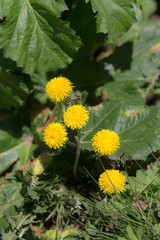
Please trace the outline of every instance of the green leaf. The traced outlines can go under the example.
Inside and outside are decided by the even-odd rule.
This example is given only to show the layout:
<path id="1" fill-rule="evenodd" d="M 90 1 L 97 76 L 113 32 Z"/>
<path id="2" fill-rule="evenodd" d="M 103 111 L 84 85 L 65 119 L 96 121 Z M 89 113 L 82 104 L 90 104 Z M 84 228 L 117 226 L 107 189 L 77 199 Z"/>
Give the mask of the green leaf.
<path id="1" fill-rule="evenodd" d="M 133 42 L 132 57 L 131 55 L 130 62 L 130 69 L 128 69 L 122 72 L 118 71 L 113 75 L 114 79 L 118 80 L 123 79 L 127 81 L 129 79 L 133 81 L 137 81 L 144 83 L 151 83 L 152 80 L 158 71 L 158 70 L 160 63 L 160 28 L 156 24 L 152 22 L 148 22 L 148 24 L 146 25 L 142 24 L 137 30 L 135 34 L 135 38 Z"/>
<path id="2" fill-rule="evenodd" d="M 22 202 L 23 199 L 21 195 L 20 194 L 20 184 L 15 182 L 6 182 L 8 183 L 3 183 L 0 187 L 0 200 L 1 208 L 0 217 L 1 217 L 8 214 L 7 213 L 11 216 L 15 214 L 15 209 L 14 211 L 13 206 L 20 206 Z"/>
<path id="3" fill-rule="evenodd" d="M 81 44 L 79 38 L 75 36 L 74 31 L 69 26 L 69 24 L 59 19 L 61 12 L 68 9 L 67 8 L 63 0 L 40 1 L 30 0 L 21 0 L 17 2 L 16 0 L 10 1 L 2 0 L 0 3 L 0 8 L 2 12 L 2 17 L 7 17 L 4 23 L 0 25 L 0 45 L 4 52 L 4 56 L 8 57 L 17 62 L 17 67 L 23 67 L 25 72 L 30 74 L 37 73 L 41 74 L 50 71 L 56 72 L 58 70 L 66 67 L 72 60 Z"/>
<path id="4" fill-rule="evenodd" d="M 132 227 L 128 225 L 127 227 L 127 231 L 129 239 L 130 240 L 138 240 L 138 239 L 135 234 L 132 228 L 130 228 Z"/>
<path id="5" fill-rule="evenodd" d="M 160 86 L 159 85 L 159 77 L 160 55 L 160 28 L 156 24 L 152 22 L 148 22 L 147 26 L 143 24 L 139 25 L 136 31 L 136 34 L 134 39 L 133 44 L 129 43 L 124 45 L 116 50 L 110 57 L 106 58 L 102 61 L 105 66 L 106 70 L 108 69 L 111 79 L 107 80 L 116 80 L 109 83 L 106 80 L 106 84 L 98 88 L 96 93 L 98 97 L 100 95 L 107 97 L 107 99 L 113 100 L 117 99 L 118 100 L 127 98 L 133 95 L 137 97 L 141 96 L 143 99 L 152 94 L 159 93 Z"/>
<path id="6" fill-rule="evenodd" d="M 0 233 L 4 232 L 4 229 L 8 227 L 9 224 L 8 224 L 7 220 L 3 217 L 4 218 L 0 218 Z"/>
<path id="7" fill-rule="evenodd" d="M 0 151 L 0 174 L 4 172 L 7 169 L 15 162 L 19 159 L 20 161 L 20 165 L 26 165 L 29 160 L 30 156 L 32 152 L 35 148 L 35 145 L 32 144 L 33 137 L 31 136 L 27 136 L 23 138 L 17 138 L 11 135 L 4 131 L 0 130 L 0 142 L 2 143 Z"/>
<path id="8" fill-rule="evenodd" d="M 29 91 L 26 85 L 23 80 L 23 79 L 18 76 L 9 74 L 10 73 L 5 72 L 4 73 L 0 73 L 0 99 L 1 103 L 0 106 L 0 110 L 8 109 L 8 110 L 12 108 L 13 107 L 17 109 L 18 108 L 23 104 L 29 93 Z"/>
<path id="9" fill-rule="evenodd" d="M 34 87 L 35 92 L 34 96 L 36 100 L 40 102 L 41 105 L 46 104 L 48 99 L 48 97 L 46 93 L 46 87 L 48 80 L 46 74 L 39 75 L 37 74 L 33 74 L 31 77 L 31 79 L 34 84 L 33 88 Z"/>
<path id="10" fill-rule="evenodd" d="M 86 126 L 81 130 L 83 130 L 81 138 L 81 149 L 93 150 L 91 139 L 96 132 L 105 129 L 109 129 L 116 132 L 120 138 L 120 147 L 116 153 L 110 158 L 117 159 L 121 153 L 125 153 L 126 158 L 130 157 L 133 159 L 145 160 L 148 154 L 160 148 L 160 144 L 158 140 L 160 136 L 159 114 L 159 110 L 155 107 L 144 107 L 143 103 L 143 99 L 136 99 L 132 98 L 127 100 L 117 102 L 111 101 L 100 105 L 90 110 L 90 117 L 88 122 Z"/>
<path id="11" fill-rule="evenodd" d="M 160 224 L 154 224 L 153 227 L 153 234 L 156 236 L 160 236 Z"/>
<path id="12" fill-rule="evenodd" d="M 77 230 L 78 229 L 69 229 L 71 230 L 66 230 L 62 232 L 60 231 L 59 230 L 58 234 L 56 230 L 50 230 L 45 233 L 46 234 L 41 234 L 40 236 L 40 240 L 51 240 L 53 239 L 62 240 L 66 239 L 73 240 L 77 239 L 78 240 L 79 234 Z"/>
<path id="13" fill-rule="evenodd" d="M 131 27 L 131 25 L 135 23 L 136 21 L 141 19 L 143 14 L 141 10 L 142 4 L 144 4 L 142 0 L 140 4 L 136 3 L 133 3 L 136 1 L 132 1 L 120 0 L 122 1 L 114 0 L 99 0 L 98 2 L 95 0 L 86 0 L 86 2 L 92 1 L 91 2 L 93 10 L 96 14 L 97 22 L 97 31 L 100 32 L 106 33 L 108 34 L 108 38 L 107 40 L 109 44 L 113 44 L 112 43 L 116 44 L 117 40 Z"/>
<path id="14" fill-rule="evenodd" d="M 16 71 L 17 66 L 16 65 L 12 60 L 4 58 L 4 57 L 1 50 L 0 53 L 0 100 L 1 104 L 0 106 L 0 110 L 11 110 L 14 108 L 19 109 L 17 108 L 21 107 L 24 102 L 29 94 L 29 90 L 26 84 L 24 79 L 25 75 L 20 72 Z"/>
<path id="15" fill-rule="evenodd" d="M 160 28 L 153 23 L 148 24 L 148 25 L 141 29 L 137 37 L 134 42 L 133 49 L 133 54 L 132 56 L 133 60 L 131 65 L 131 69 L 135 69 L 146 76 L 150 74 L 154 74 L 157 70 L 158 67 L 160 63 L 160 53 L 159 48 L 157 44 L 160 43 L 159 39 L 160 37 Z"/>
<path id="16" fill-rule="evenodd" d="M 99 87 L 96 92 L 98 97 L 98 95 L 102 94 L 103 97 L 106 97 L 106 99 L 113 100 L 118 100 L 116 101 L 123 100 L 124 100 L 128 98 L 133 97 L 134 99 L 134 97 L 138 98 L 142 97 L 140 92 L 139 91 L 139 85 L 140 85 L 138 81 L 133 81 L 127 80 L 129 81 L 120 80 L 118 81 L 110 82 L 104 85 L 102 86 L 104 87 Z"/>
<path id="17" fill-rule="evenodd" d="M 137 232 L 137 236 L 139 240 L 142 240 L 143 239 L 144 229 L 141 225 L 139 228 L 138 226 Z"/>
<path id="18" fill-rule="evenodd" d="M 146 1 L 142 0 L 138 0 L 137 2 L 139 2 L 139 3 L 142 7 L 144 16 L 147 18 L 153 13 L 156 11 L 157 7 L 157 5 L 155 0 L 144 0 Z"/>
<path id="19" fill-rule="evenodd" d="M 128 181 L 134 193 L 138 193 L 139 192 L 147 185 L 149 186 L 145 188 L 144 191 L 148 192 L 148 189 L 153 189 L 154 185 L 159 187 L 160 176 L 159 178 L 158 173 L 156 169 L 155 169 L 150 168 L 145 171 L 139 170 L 136 173 L 136 177 L 130 177 L 129 176 Z"/>

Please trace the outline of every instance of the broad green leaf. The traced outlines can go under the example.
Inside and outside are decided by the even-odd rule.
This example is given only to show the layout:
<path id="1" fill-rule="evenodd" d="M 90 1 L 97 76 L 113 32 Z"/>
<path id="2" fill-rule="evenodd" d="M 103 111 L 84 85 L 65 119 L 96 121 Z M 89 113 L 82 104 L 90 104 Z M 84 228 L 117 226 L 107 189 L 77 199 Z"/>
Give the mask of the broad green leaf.
<path id="1" fill-rule="evenodd" d="M 159 236 L 160 238 L 160 224 L 159 223 L 154 225 L 153 226 L 153 232 L 155 236 Z"/>
<path id="2" fill-rule="evenodd" d="M 8 109 L 8 110 L 12 108 L 13 107 L 17 109 L 18 108 L 23 104 L 29 93 L 29 91 L 26 85 L 23 80 L 19 76 L 8 74 L 10 73 L 5 72 L 4 73 L 0 73 L 0 102 L 1 102 L 0 106 L 0 110 Z"/>
<path id="3" fill-rule="evenodd" d="M 63 0 L 49 1 L 47 1 L 39 0 L 38 3 L 37 2 L 36 0 L 32 0 L 31 4 L 39 4 L 42 7 L 46 10 L 50 12 L 53 12 L 55 16 L 60 17 L 62 11 L 66 10 L 68 9 L 66 5 L 65 5 Z M 12 7 L 15 6 L 12 4 L 14 3 L 9 0 L 4 0 L 6 1 L 1 1 L 0 6 L 2 11 L 1 12 L 0 18 L 1 17 L 2 19 L 2 17 L 7 15 L 12 11 Z M 23 7 L 25 8 L 25 4 L 27 4 L 27 1 L 21 1 L 24 5 Z M 20 13 L 23 14 L 23 12 Z"/>
<path id="4" fill-rule="evenodd" d="M 6 183 L 3 183 L 0 187 L 0 203 L 1 207 L 0 216 L 1 217 L 5 215 L 13 215 L 14 213 L 13 206 L 20 206 L 22 202 L 23 199 L 21 195 L 20 194 L 20 184 L 15 182 L 10 182 Z"/>
<path id="5" fill-rule="evenodd" d="M 138 239 L 135 234 L 132 228 L 130 228 L 132 227 L 128 225 L 127 227 L 127 231 L 129 240 L 138 240 Z"/>
<path id="6" fill-rule="evenodd" d="M 145 171 L 139 170 L 136 173 L 136 177 L 130 177 L 129 176 L 128 181 L 134 193 L 136 193 L 140 192 L 147 184 L 148 186 L 144 191 L 144 192 L 147 191 L 148 193 L 148 189 L 153 188 L 153 186 L 158 186 L 159 188 L 160 177 L 158 176 L 158 172 L 154 169 L 150 168 Z"/>
<path id="7" fill-rule="evenodd" d="M 32 152 L 35 147 L 36 146 L 32 144 L 33 137 L 32 136 L 28 136 L 19 138 L 17 138 L 8 133 L 4 131 L 0 130 L 0 140 L 1 144 L 0 155 L 0 174 L 4 172 L 7 169 L 15 162 L 19 159 L 20 160 L 20 164 L 24 166 L 29 160 L 30 156 Z"/>
<path id="8" fill-rule="evenodd" d="M 29 94 L 29 90 L 24 80 L 24 76 L 23 75 L 19 73 L 16 76 L 15 69 L 17 68 L 15 62 L 12 61 L 12 60 L 4 58 L 4 57 L 1 50 L 0 53 L 0 102 L 1 102 L 0 106 L 0 110 L 9 110 L 13 108 L 18 108 L 22 105 Z"/>
<path id="9" fill-rule="evenodd" d="M 151 23 L 147 26 L 143 27 L 140 31 L 135 39 L 133 46 L 133 53 L 132 58 L 131 69 L 139 71 L 140 74 L 146 76 L 156 73 L 160 64 L 160 44 L 159 46 L 160 40 L 159 41 L 160 35 L 160 27 L 153 23 Z"/>
<path id="10" fill-rule="evenodd" d="M 138 0 L 137 3 L 138 1 L 140 6 L 141 4 L 144 16 L 146 19 L 152 14 L 156 11 L 157 6 L 156 5 L 156 1 L 154 0 Z M 120 38 L 120 42 L 123 43 L 124 43 L 133 39 L 137 31 L 138 33 L 141 27 L 141 24 L 145 24 L 143 23 L 147 21 L 144 21 L 142 18 L 140 22 L 138 22 L 134 23 L 127 32 L 123 34 L 124 35 Z"/>
<path id="11" fill-rule="evenodd" d="M 70 28 L 68 23 L 59 19 L 62 11 L 67 10 L 65 3 L 61 0 L 40 1 L 30 0 L 10 1 L 2 0 L 0 3 L 0 8 L 2 12 L 2 17 L 7 17 L 4 23 L 0 25 L 0 46 L 4 51 L 4 56 L 8 57 L 17 62 L 17 67 L 23 67 L 24 71 L 25 72 L 30 74 L 37 73 L 41 74 L 50 71 L 56 72 L 58 70 L 66 67 L 72 60 L 78 49 L 81 45 L 79 38 L 75 36 L 74 31 Z"/>
<path id="12" fill-rule="evenodd" d="M 137 231 L 137 236 L 139 240 L 142 240 L 143 239 L 143 235 L 145 230 L 144 231 L 144 227 L 140 226 L 140 228 L 139 226 L 137 230 L 136 233 Z"/>
<path id="13" fill-rule="evenodd" d="M 0 233 L 4 232 L 4 229 L 8 227 L 9 224 L 8 224 L 7 220 L 3 217 L 4 218 L 0 218 Z"/>
<path id="14" fill-rule="evenodd" d="M 103 94 L 101 95 L 107 99 L 112 100 L 117 100 L 117 101 L 125 99 L 132 97 L 131 96 L 136 98 L 139 97 L 139 98 L 142 97 L 140 91 L 139 92 L 140 85 L 138 81 L 128 81 L 120 80 L 118 81 L 110 82 L 104 85 L 102 86 L 104 87 L 99 87 L 96 92 L 97 94 L 97 96 L 101 94 Z"/>
<path id="15" fill-rule="evenodd" d="M 143 24 L 139 25 L 134 38 L 133 44 L 129 43 L 124 45 L 116 50 L 110 57 L 103 59 L 103 63 L 106 69 L 108 69 L 110 74 L 110 78 L 116 80 L 109 83 L 107 83 L 98 89 L 97 95 L 108 93 L 112 99 L 117 99 L 121 98 L 120 93 L 123 94 L 124 98 L 128 96 L 128 93 L 132 94 L 136 94 L 136 96 L 140 96 L 144 97 L 144 98 L 152 93 L 159 93 L 160 85 L 158 80 L 159 78 L 158 73 L 159 75 L 160 59 L 160 27 L 156 24 L 152 22 L 148 22 L 147 26 Z M 113 94 L 115 90 L 115 95 Z"/>
<path id="16" fill-rule="evenodd" d="M 47 82 L 47 78 L 46 74 L 39 75 L 37 74 L 33 74 L 31 77 L 31 79 L 34 84 L 33 86 L 35 91 L 34 96 L 37 101 L 40 102 L 41 105 L 46 104 L 48 99 L 48 95 L 46 93 L 46 87 L 48 80 Z"/>
<path id="17" fill-rule="evenodd" d="M 134 159 L 144 160 L 148 154 L 160 148 L 160 144 L 158 140 L 160 136 L 159 111 L 156 107 L 144 107 L 142 99 L 137 98 L 136 102 L 134 98 L 126 100 L 120 101 L 115 101 L 107 102 L 96 107 L 90 110 L 90 116 L 89 120 L 87 124 L 83 129 L 81 140 L 81 145 L 82 149 L 93 150 L 91 139 L 96 132 L 105 129 L 109 129 L 116 132 L 120 138 L 120 147 L 116 153 L 110 158 L 117 159 L 121 153 L 125 153 L 126 158 L 130 157 Z"/>
<path id="18" fill-rule="evenodd" d="M 128 70 L 128 76 L 130 73 L 130 78 L 135 79 L 133 77 L 133 73 L 137 73 L 137 77 L 144 79 L 143 81 L 151 81 L 153 77 L 157 72 L 160 65 L 160 27 L 154 23 L 150 22 L 147 26 L 143 25 L 139 31 L 138 31 L 133 43 L 133 51 L 132 56 L 131 67 L 130 65 L 131 70 Z"/>
<path id="19" fill-rule="evenodd" d="M 142 6 L 144 16 L 147 18 L 148 17 L 153 13 L 156 11 L 157 7 L 156 1 L 154 0 L 144 0 L 146 1 L 142 0 L 138 0 L 137 2 L 138 2 L 140 6 Z"/>
<path id="20" fill-rule="evenodd" d="M 135 23 L 136 21 L 141 19 L 143 15 L 143 12 L 141 11 L 142 3 L 144 7 L 144 2 L 142 1 L 138 3 L 134 1 L 130 1 L 122 0 L 121 1 L 115 0 L 98 0 L 100 1 L 92 0 L 86 0 L 86 2 L 92 1 L 91 2 L 93 10 L 96 14 L 97 24 L 97 31 L 100 32 L 107 33 L 108 35 L 108 43 L 110 44 L 114 43 L 115 45 L 117 41 L 131 26 L 131 25 Z M 144 11 L 147 12 L 147 10 Z"/>

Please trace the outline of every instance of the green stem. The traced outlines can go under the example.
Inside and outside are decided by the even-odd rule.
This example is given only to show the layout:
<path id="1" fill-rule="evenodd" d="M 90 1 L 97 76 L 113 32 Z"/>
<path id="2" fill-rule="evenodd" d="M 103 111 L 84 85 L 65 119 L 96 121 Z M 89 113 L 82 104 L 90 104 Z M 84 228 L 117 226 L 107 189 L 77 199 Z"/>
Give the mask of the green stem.
<path id="1" fill-rule="evenodd" d="M 73 169 L 73 173 L 76 179 L 78 179 L 77 171 L 78 161 L 79 163 L 80 151 L 80 129 L 77 129 L 77 147 L 76 156 Z"/>
<path id="2" fill-rule="evenodd" d="M 66 144 L 67 144 L 72 147 L 76 147 L 77 145 L 69 140 L 67 140 Z"/>
<path id="3" fill-rule="evenodd" d="M 60 117 L 60 121 L 63 122 L 63 117 L 65 110 L 65 104 L 62 100 L 61 102 L 58 102 L 57 105 L 58 110 Z"/>
<path id="4" fill-rule="evenodd" d="M 65 105 L 63 101 L 61 102 L 62 110 L 62 116 L 64 114 L 65 110 Z"/>

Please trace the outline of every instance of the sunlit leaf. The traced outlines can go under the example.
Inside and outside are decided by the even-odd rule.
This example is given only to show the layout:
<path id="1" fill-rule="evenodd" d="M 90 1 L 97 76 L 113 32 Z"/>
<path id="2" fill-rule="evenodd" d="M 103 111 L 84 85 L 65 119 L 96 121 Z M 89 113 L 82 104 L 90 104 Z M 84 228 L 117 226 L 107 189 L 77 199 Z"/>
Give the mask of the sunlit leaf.
<path id="1" fill-rule="evenodd" d="M 4 131 L 0 130 L 0 140 L 1 144 L 0 155 L 0 174 L 2 173 L 14 163 L 19 159 L 21 164 L 21 165 L 25 166 L 28 161 L 32 152 L 35 147 L 36 146 L 32 144 L 33 137 L 31 136 L 27 136 L 23 138 L 17 138 L 11 135 Z"/>
<path id="2" fill-rule="evenodd" d="M 108 43 L 112 44 L 117 42 L 118 38 L 122 36 L 135 22 L 141 19 L 143 15 L 143 11 L 141 11 L 141 7 L 144 6 L 144 2 L 140 1 L 135 3 L 135 1 L 131 1 L 121 0 L 122 1 L 114 0 L 98 0 L 100 1 L 92 0 L 86 0 L 86 2 L 87 2 L 91 1 L 93 10 L 96 14 L 97 24 L 97 30 L 98 32 L 102 32 L 108 34 L 108 40 L 107 38 Z M 146 10 L 145 8 L 145 13 L 147 12 L 148 8 Z"/>
<path id="3" fill-rule="evenodd" d="M 83 129 L 81 141 L 81 145 L 82 149 L 93 150 L 91 139 L 96 132 L 105 129 L 109 129 L 116 132 L 120 137 L 120 147 L 116 153 L 110 158 L 117 159 L 121 153 L 125 153 L 126 158 L 130 157 L 133 159 L 138 159 L 145 160 L 148 154 L 160 148 L 160 144 L 158 140 L 160 136 L 160 127 L 158 113 L 159 115 L 159 110 L 155 107 L 144 107 L 143 102 L 145 100 L 141 99 L 134 100 L 134 98 L 119 101 L 107 102 L 96 107 L 90 111 L 90 118 L 87 125 Z"/>
<path id="4" fill-rule="evenodd" d="M 71 62 L 81 43 L 78 37 L 76 37 L 74 31 L 69 26 L 69 24 L 59 19 L 61 12 L 67 9 L 67 8 L 63 0 L 39 1 L 32 0 L 8 1 L 2 0 L 0 3 L 0 8 L 2 12 L 2 17 L 6 17 L 4 23 L 0 25 L 0 46 L 4 51 L 5 58 L 6 56 L 17 62 L 18 67 L 23 67 L 24 71 L 29 74 L 38 73 L 44 73 L 50 71 L 56 71 L 65 67 Z"/>

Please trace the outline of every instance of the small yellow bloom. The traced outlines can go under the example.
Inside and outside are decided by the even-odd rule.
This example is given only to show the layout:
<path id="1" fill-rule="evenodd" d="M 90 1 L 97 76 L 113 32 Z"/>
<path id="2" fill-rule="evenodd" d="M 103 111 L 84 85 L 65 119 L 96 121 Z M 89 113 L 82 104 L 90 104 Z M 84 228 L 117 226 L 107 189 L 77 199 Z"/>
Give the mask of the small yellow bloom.
<path id="1" fill-rule="evenodd" d="M 106 192 L 111 193 L 109 194 L 114 194 L 118 192 L 119 193 L 125 190 L 124 187 L 126 184 L 126 180 L 124 175 L 118 170 L 109 170 L 105 169 L 107 170 L 101 174 L 98 181 L 99 181 L 100 188 L 103 193 L 106 194 Z"/>
<path id="2" fill-rule="evenodd" d="M 65 143 L 67 139 L 67 132 L 65 128 L 62 124 L 58 123 L 52 123 L 48 125 L 44 131 L 44 140 L 46 144 L 47 145 L 51 148 L 57 149 L 63 146 Z"/>
<path id="3" fill-rule="evenodd" d="M 99 131 L 94 135 L 92 139 L 93 143 L 94 144 L 92 144 L 96 152 L 97 152 L 101 155 L 103 155 L 110 156 L 110 155 L 115 153 L 119 147 L 120 144 L 119 137 L 114 131 L 109 131 L 111 130 L 102 129 L 104 130 Z"/>
<path id="4" fill-rule="evenodd" d="M 63 77 L 56 77 L 52 79 L 47 83 L 46 87 L 46 91 L 50 99 L 52 99 L 54 101 L 62 101 L 69 97 L 69 96 L 73 91 L 73 86 L 72 84 L 67 78 Z"/>
<path id="5" fill-rule="evenodd" d="M 65 125 L 73 130 L 75 129 L 79 129 L 86 125 L 87 120 L 88 122 L 89 117 L 89 113 L 85 107 L 81 105 L 74 105 L 70 107 L 69 107 L 64 114 L 64 121 Z"/>

